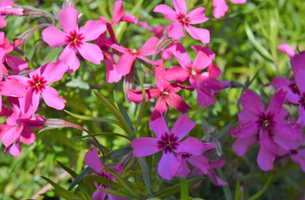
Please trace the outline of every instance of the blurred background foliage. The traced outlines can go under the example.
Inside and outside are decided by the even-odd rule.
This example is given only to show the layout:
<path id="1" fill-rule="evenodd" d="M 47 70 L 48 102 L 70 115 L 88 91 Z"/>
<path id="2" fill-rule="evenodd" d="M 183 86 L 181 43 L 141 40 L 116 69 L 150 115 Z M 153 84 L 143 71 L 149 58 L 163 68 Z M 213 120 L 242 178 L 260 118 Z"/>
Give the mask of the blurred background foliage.
<path id="1" fill-rule="evenodd" d="M 224 18 L 214 19 L 213 14 L 212 0 L 187 0 L 188 11 L 201 6 L 206 7 L 206 15 L 210 20 L 197 26 L 210 30 L 211 36 L 210 48 L 216 53 L 215 63 L 223 71 L 220 80 L 232 80 L 246 84 L 259 72 L 249 88 L 261 96 L 263 102 L 267 103 L 275 91 L 271 86 L 265 87 L 275 76 L 290 77 L 292 73 L 290 69 L 289 57 L 277 50 L 277 46 L 283 43 L 288 43 L 295 49 L 298 44 L 301 51 L 305 49 L 305 16 L 304 11 L 305 1 L 295 0 L 248 0 L 246 4 L 236 5 L 227 0 L 229 10 Z M 267 172 L 260 170 L 256 162 L 258 146 L 252 146 L 248 151 L 245 157 L 237 157 L 231 147 L 234 141 L 229 134 L 231 129 L 237 125 L 238 100 L 242 92 L 242 88 L 223 89 L 216 97 L 218 103 L 204 109 L 196 104 L 196 92 L 183 91 L 179 93 L 193 109 L 188 112 L 188 117 L 198 124 L 189 134 L 200 139 L 204 137 L 219 144 L 219 154 L 226 159 L 226 165 L 217 173 L 230 184 L 222 187 L 215 186 L 206 178 L 199 188 L 190 190 L 190 196 L 208 199 L 234 199 L 237 180 L 242 185 L 245 191 L 245 196 L 250 196 L 260 190 L 272 174 L 272 180 L 264 194 L 260 199 L 295 199 L 300 195 L 304 195 L 305 177 L 299 166 L 288 160 L 275 162 L 274 170 Z M 44 176 L 54 181 L 58 181 L 60 186 L 67 189 L 71 181 L 71 177 L 64 174 L 64 170 L 60 167 L 56 161 L 60 162 L 80 173 L 84 165 L 83 159 L 87 150 L 93 146 L 91 140 L 85 139 L 72 139 L 87 134 L 78 130 L 65 128 L 46 131 L 36 135 L 37 139 L 33 144 L 28 146 L 21 144 L 22 154 L 19 158 L 3 152 L 4 147 L 0 142 L 0 199 L 29 199 L 48 183 L 40 176 Z M 90 90 L 96 89 L 107 98 L 114 100 L 114 93 L 123 104 L 133 124 L 137 121 L 140 106 L 124 101 L 123 82 L 111 84 L 106 82 L 105 63 L 97 66 L 82 59 L 80 69 L 75 74 L 66 74 L 63 79 L 53 85 L 67 101 L 65 110 L 81 115 L 96 117 L 113 118 L 111 114 Z M 61 51 L 60 47 L 52 49 L 42 41 L 41 31 L 36 31 L 24 47 L 20 48 L 25 55 L 13 53 L 28 61 L 30 68 L 34 69 L 49 61 L 56 61 Z M 151 26 L 166 25 L 170 23 L 160 14 L 152 12 L 155 6 L 162 3 L 172 6 L 172 0 L 124 0 L 124 10 L 129 14 L 133 14 L 141 21 L 148 22 Z M 123 130 L 109 123 L 86 121 L 74 118 L 63 111 L 58 111 L 48 107 L 42 102 L 37 113 L 47 118 L 58 118 L 80 125 L 94 133 L 109 132 L 125 134 Z M 82 17 L 79 21 L 80 27 L 88 20 L 97 20 L 100 15 L 110 19 L 112 17 L 114 0 L 76 0 L 76 9 L 83 13 Z M 138 25 L 123 22 L 114 27 L 120 44 L 130 48 L 140 48 L 148 38 L 154 35 Z M 37 25 L 46 22 L 46 18 L 39 18 L 10 16 L 6 18 L 8 26 L 2 29 L 9 40 L 13 41 L 16 36 Z M 45 0 L 20 0 L 14 2 L 20 5 L 26 5 L 36 7 L 52 13 L 52 4 L 61 7 L 63 1 Z M 97 137 L 103 146 L 111 150 L 130 145 L 128 140 L 111 136 Z M 138 133 L 142 136 L 147 135 L 147 125 L 155 102 L 147 102 L 141 121 Z M 196 53 L 189 46 L 201 44 L 188 35 L 180 41 L 188 51 L 191 60 L 195 59 Z M 170 128 L 181 114 L 170 107 L 167 117 Z M 135 67 L 143 74 L 149 70 L 136 60 Z M 38 198 L 51 197 L 57 196 L 52 189 Z M 145 83 L 155 84 L 154 75 L 146 78 Z M 167 68 L 178 63 L 173 58 L 173 62 L 165 62 Z M 292 116 L 295 108 L 290 105 L 289 110 Z M 235 119 L 235 125 L 231 126 L 226 126 Z M 214 155 L 211 159 L 216 159 L 218 155 Z"/>

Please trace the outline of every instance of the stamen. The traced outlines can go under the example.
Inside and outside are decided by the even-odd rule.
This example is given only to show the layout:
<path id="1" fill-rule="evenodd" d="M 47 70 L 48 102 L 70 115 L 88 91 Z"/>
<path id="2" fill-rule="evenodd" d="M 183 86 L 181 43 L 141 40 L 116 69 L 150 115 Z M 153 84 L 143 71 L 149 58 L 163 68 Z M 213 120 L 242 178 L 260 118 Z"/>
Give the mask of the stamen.
<path id="1" fill-rule="evenodd" d="M 41 82 L 37 82 L 35 83 L 36 87 L 39 87 L 41 84 Z"/>
<path id="2" fill-rule="evenodd" d="M 76 38 L 77 37 L 73 38 L 72 42 L 75 43 L 77 43 L 78 39 Z"/>

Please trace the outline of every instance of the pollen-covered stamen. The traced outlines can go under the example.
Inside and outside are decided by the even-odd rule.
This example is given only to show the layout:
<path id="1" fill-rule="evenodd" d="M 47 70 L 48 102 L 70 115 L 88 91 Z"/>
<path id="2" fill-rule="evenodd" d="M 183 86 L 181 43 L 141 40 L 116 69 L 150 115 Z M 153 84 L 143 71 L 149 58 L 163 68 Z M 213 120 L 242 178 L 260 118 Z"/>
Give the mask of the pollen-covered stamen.
<path id="1" fill-rule="evenodd" d="M 186 17 L 185 14 L 181 13 L 177 15 L 177 19 L 180 23 L 184 25 L 189 26 L 190 21 L 189 17 Z"/>
<path id="2" fill-rule="evenodd" d="M 38 74 L 34 74 L 36 75 L 33 75 L 32 80 L 29 80 L 28 83 L 29 85 L 28 86 L 32 88 L 32 91 L 36 93 L 41 92 L 45 89 L 45 85 L 47 81 L 46 81 L 44 77 L 38 75 Z"/>
<path id="3" fill-rule="evenodd" d="M 273 128 L 275 124 L 274 117 L 272 114 L 268 113 L 267 114 L 263 113 L 260 116 L 259 114 L 259 118 L 256 122 L 259 127 L 266 129 L 271 129 Z"/>
<path id="4" fill-rule="evenodd" d="M 136 54 L 137 52 L 137 50 L 136 49 L 132 49 L 129 51 L 133 54 Z"/>
<path id="5" fill-rule="evenodd" d="M 76 30 L 72 31 L 67 35 L 66 36 L 66 42 L 69 43 L 68 46 L 74 49 L 77 47 L 79 48 L 83 44 L 82 40 L 83 42 L 84 37 L 82 33 L 77 33 Z"/>
<path id="6" fill-rule="evenodd" d="M 174 134 L 168 135 L 170 134 L 166 133 L 165 134 L 161 136 L 161 140 L 158 141 L 158 147 L 159 149 L 163 149 L 164 151 L 164 153 L 170 153 L 175 150 L 176 150 L 179 144 L 178 141 L 178 136 L 177 138 Z"/>

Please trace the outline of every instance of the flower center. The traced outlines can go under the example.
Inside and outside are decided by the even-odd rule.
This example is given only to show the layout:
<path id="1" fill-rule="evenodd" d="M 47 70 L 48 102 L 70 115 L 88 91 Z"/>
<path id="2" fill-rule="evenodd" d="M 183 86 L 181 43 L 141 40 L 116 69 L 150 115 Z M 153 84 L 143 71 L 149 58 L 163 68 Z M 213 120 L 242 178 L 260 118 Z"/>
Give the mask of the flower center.
<path id="1" fill-rule="evenodd" d="M 175 150 L 176 150 L 179 144 L 178 141 L 178 137 L 177 137 L 173 134 L 169 135 L 168 133 L 164 133 L 161 137 L 161 140 L 158 141 L 157 145 L 159 149 L 163 149 L 164 151 L 164 153 L 170 153 Z"/>
<path id="2" fill-rule="evenodd" d="M 176 18 L 177 18 L 177 19 L 182 25 L 189 26 L 190 20 L 189 18 L 184 15 L 186 14 L 181 13 L 179 14 L 178 14 Z"/>
<path id="3" fill-rule="evenodd" d="M 133 54 L 137 53 L 137 50 L 135 49 L 131 49 L 130 53 L 131 52 Z"/>
<path id="4" fill-rule="evenodd" d="M 34 74 L 36 75 L 33 75 L 32 80 L 29 80 L 28 83 L 29 85 L 28 86 L 32 88 L 33 92 L 35 92 L 37 94 L 39 92 L 43 92 L 44 88 L 45 90 L 45 85 L 47 81 L 46 81 L 44 77 L 40 77 L 38 74 Z"/>
<path id="5" fill-rule="evenodd" d="M 301 95 L 297 85 L 295 84 L 297 83 L 292 83 L 288 85 L 289 88 L 294 94 Z"/>
<path id="6" fill-rule="evenodd" d="M 271 129 L 274 127 L 275 123 L 273 119 L 275 117 L 272 114 L 268 113 L 267 114 L 263 113 L 258 117 L 260 118 L 256 121 L 257 125 L 261 128 L 268 129 L 272 130 Z"/>
<path id="7" fill-rule="evenodd" d="M 76 47 L 80 48 L 83 43 L 82 41 L 84 38 L 83 34 L 82 33 L 78 33 L 75 29 L 74 31 L 72 31 L 68 34 L 66 36 L 66 40 L 65 40 L 68 44 L 70 48 L 75 49 Z"/>
<path id="8" fill-rule="evenodd" d="M 72 41 L 73 43 L 77 43 L 78 39 L 79 38 L 74 37 L 76 38 L 73 38 Z"/>

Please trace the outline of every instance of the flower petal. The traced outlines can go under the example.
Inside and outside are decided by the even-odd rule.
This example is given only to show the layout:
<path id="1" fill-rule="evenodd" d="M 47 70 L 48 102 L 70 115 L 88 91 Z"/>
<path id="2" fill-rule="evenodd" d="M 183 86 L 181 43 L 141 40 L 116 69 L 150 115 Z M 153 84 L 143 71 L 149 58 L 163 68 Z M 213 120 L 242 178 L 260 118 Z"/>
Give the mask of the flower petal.
<path id="1" fill-rule="evenodd" d="M 100 20 L 88 20 L 84 26 L 80 28 L 79 33 L 82 33 L 84 37 L 83 41 L 89 41 L 97 39 L 102 33 L 106 31 L 106 25 Z"/>
<path id="2" fill-rule="evenodd" d="M 0 94 L 6 96 L 23 97 L 25 96 L 26 92 L 26 86 L 14 78 L 10 78 L 6 81 L 0 82 Z"/>
<path id="3" fill-rule="evenodd" d="M 240 124 L 246 123 L 246 122 L 251 120 L 253 119 L 257 119 L 257 116 L 255 115 L 251 112 L 247 110 L 244 109 L 239 112 L 241 113 L 238 113 L 239 123 Z"/>
<path id="4" fill-rule="evenodd" d="M 228 6 L 225 0 L 213 0 L 213 7 L 214 11 L 213 12 L 213 16 L 218 19 L 218 18 L 223 17 L 228 10 Z"/>
<path id="5" fill-rule="evenodd" d="M 243 107 L 245 109 L 251 112 L 256 115 L 261 115 L 259 114 L 264 113 L 264 107 L 262 102 L 259 96 L 250 90 L 247 89 L 241 96 L 241 98 L 240 100 Z"/>
<path id="6" fill-rule="evenodd" d="M 256 142 L 258 142 L 258 134 L 253 134 L 248 137 L 238 138 L 240 139 L 236 140 L 232 146 L 233 151 L 239 156 L 244 156 L 247 150 L 250 146 Z"/>
<path id="7" fill-rule="evenodd" d="M 181 67 L 185 70 L 190 71 L 190 66 L 192 65 L 188 55 L 185 49 L 182 44 L 178 43 L 175 43 L 168 48 L 167 49 L 168 52 L 175 56 Z"/>
<path id="8" fill-rule="evenodd" d="M 261 144 L 261 148 L 262 147 L 267 151 L 269 151 L 273 153 L 273 154 L 277 154 L 279 150 L 278 145 L 275 143 L 274 142 L 272 138 L 273 137 L 271 131 L 266 130 L 264 129 L 260 129 L 259 138 Z"/>
<path id="9" fill-rule="evenodd" d="M 250 120 L 242 124 L 238 127 L 233 129 L 231 132 L 232 137 L 241 137 L 243 138 L 248 137 L 258 130 L 259 128 L 256 122 L 257 120 L 257 118 Z"/>
<path id="10" fill-rule="evenodd" d="M 75 50 L 68 45 L 67 45 L 61 54 L 59 58 L 59 60 L 65 61 L 64 62 L 65 64 L 69 66 L 68 73 L 72 73 L 76 71 L 79 68 L 80 64 L 80 63 L 76 55 L 76 54 Z"/>
<path id="11" fill-rule="evenodd" d="M 208 169 L 210 169 L 210 166 L 208 160 L 205 156 L 201 155 L 196 156 L 194 155 L 193 155 L 188 158 L 185 159 L 192 165 L 198 168 L 205 174 L 209 173 L 208 172 Z"/>
<path id="12" fill-rule="evenodd" d="M 166 72 L 163 64 L 164 62 L 163 60 L 159 60 L 157 61 L 159 65 L 157 66 L 155 66 L 155 77 L 158 88 L 162 91 L 168 87 L 169 86 L 169 82 L 166 78 Z"/>
<path id="13" fill-rule="evenodd" d="M 61 80 L 64 74 L 68 69 L 68 65 L 66 65 L 63 61 L 59 61 L 57 62 L 50 62 L 46 64 L 41 67 L 41 76 L 43 76 L 46 80 L 47 81 L 46 84 L 52 83 L 57 81 Z"/>
<path id="14" fill-rule="evenodd" d="M 20 137 L 20 141 L 25 144 L 31 144 L 35 141 L 36 137 L 35 134 L 30 127 L 24 126 L 24 128 L 22 132 L 21 133 Z"/>
<path id="15" fill-rule="evenodd" d="M 20 135 L 23 129 L 23 128 L 22 124 L 21 126 L 15 126 L 13 127 L 3 134 L 2 139 L 2 143 L 7 147 L 11 145 Z"/>
<path id="16" fill-rule="evenodd" d="M 187 31 L 194 39 L 199 40 L 204 44 L 206 44 L 210 42 L 210 34 L 209 30 L 201 28 L 197 28 L 189 25 L 190 26 L 185 26 L 185 27 Z"/>
<path id="17" fill-rule="evenodd" d="M 227 185 L 227 182 L 226 182 L 218 177 L 214 170 L 212 169 L 211 168 L 208 172 L 208 176 L 212 183 L 217 186 Z"/>
<path id="18" fill-rule="evenodd" d="M 171 21 L 177 21 L 176 17 L 177 15 L 175 11 L 173 9 L 168 6 L 164 4 L 159 4 L 161 5 L 157 5 L 154 9 L 153 12 L 155 12 L 163 14 L 165 18 Z"/>
<path id="19" fill-rule="evenodd" d="M 176 176 L 181 176 L 185 178 L 191 171 L 188 166 L 186 161 L 187 160 L 182 157 L 183 154 L 180 154 L 180 153 L 176 155 L 177 157 L 181 162 L 181 163 L 177 170 Z"/>
<path id="20" fill-rule="evenodd" d="M 131 147 L 134 148 L 133 153 L 133 155 L 137 157 L 148 156 L 156 153 L 160 151 L 161 150 L 158 146 L 158 142 L 159 140 L 158 138 L 142 137 L 131 141 Z"/>
<path id="21" fill-rule="evenodd" d="M 214 160 L 210 160 L 209 163 L 211 168 L 215 168 L 218 169 L 224 166 L 225 163 L 225 159 L 221 158 L 220 159 Z"/>
<path id="22" fill-rule="evenodd" d="M 292 57 L 290 61 L 292 70 L 293 72 L 293 74 L 298 74 L 298 70 L 302 69 L 305 70 L 305 64 L 304 66 L 305 60 L 305 51 L 304 51 L 302 52 L 301 52 Z"/>
<path id="23" fill-rule="evenodd" d="M 269 103 L 268 108 L 266 113 L 272 113 L 274 117 L 275 116 L 277 115 L 281 112 L 283 103 L 284 103 L 285 97 L 287 93 L 287 91 L 285 91 L 282 89 L 281 89 L 276 92 L 276 93 L 271 99 Z"/>
<path id="24" fill-rule="evenodd" d="M 129 53 L 124 53 L 119 59 L 117 65 L 116 64 L 117 73 L 123 75 L 124 75 L 128 74 L 131 70 L 134 62 L 136 58 L 136 55 Z"/>
<path id="25" fill-rule="evenodd" d="M 20 156 L 21 154 L 20 142 L 18 141 L 20 141 L 20 137 L 18 137 L 11 147 L 10 150 L 10 154 L 14 156 Z"/>
<path id="26" fill-rule="evenodd" d="M 87 165 L 95 171 L 98 172 L 103 168 L 103 165 L 102 165 L 98 155 L 98 152 L 96 148 L 94 148 L 93 151 L 89 150 L 86 153 L 84 159 L 84 161 L 86 164 Z"/>
<path id="27" fill-rule="evenodd" d="M 278 46 L 278 50 L 286 54 L 291 58 L 295 55 L 295 53 L 291 46 L 289 44 L 285 43 L 283 44 L 282 44 Z"/>
<path id="28" fill-rule="evenodd" d="M 170 26 L 169 30 L 168 31 L 168 37 L 173 38 L 171 39 L 177 40 L 185 36 L 184 29 L 183 30 L 183 25 L 179 22 L 173 22 L 175 23 L 171 23 Z"/>
<path id="29" fill-rule="evenodd" d="M 304 81 L 305 74 L 305 70 L 301 69 L 299 70 L 298 70 L 297 74 L 293 75 L 295 76 L 296 83 L 301 95 L 303 95 L 303 94 L 305 91 L 305 79 Z"/>
<path id="30" fill-rule="evenodd" d="M 180 95 L 175 94 L 169 94 L 165 100 L 167 104 L 177 110 L 182 113 L 188 113 L 186 112 L 192 108 L 179 96 Z"/>
<path id="31" fill-rule="evenodd" d="M 176 11 L 176 13 L 183 14 L 187 15 L 186 14 L 186 4 L 185 0 L 173 0 L 173 4 Z"/>
<path id="32" fill-rule="evenodd" d="M 198 53 L 193 63 L 193 67 L 192 68 L 197 71 L 200 71 L 208 67 L 212 62 L 215 57 L 215 53 L 211 50 L 210 50 L 208 46 L 206 46 L 200 51 Z"/>
<path id="33" fill-rule="evenodd" d="M 190 12 L 186 17 L 188 17 L 190 20 L 189 24 L 199 24 L 207 21 L 208 20 L 210 19 L 208 18 L 206 18 L 205 15 L 205 8 L 203 7 L 199 7 L 195 9 Z"/>
<path id="34" fill-rule="evenodd" d="M 104 200 L 107 194 L 101 191 L 100 189 L 104 189 L 102 186 L 102 184 L 100 184 L 96 191 L 92 194 L 92 200 Z"/>
<path id="35" fill-rule="evenodd" d="M 59 23 L 63 29 L 64 29 L 66 33 L 68 33 L 72 31 L 77 31 L 78 33 L 78 15 L 79 13 L 75 8 L 71 7 L 66 7 L 68 8 L 64 8 L 60 11 L 59 22 Z"/>
<path id="36" fill-rule="evenodd" d="M 164 118 L 161 114 L 161 117 L 160 117 L 153 121 L 150 121 L 149 125 L 152 130 L 156 136 L 160 139 L 162 138 L 160 137 L 166 133 L 169 134 L 169 131 Z"/>
<path id="37" fill-rule="evenodd" d="M 203 152 L 203 146 L 201 142 L 196 138 L 192 137 L 188 137 L 187 139 L 179 143 L 179 144 L 176 150 L 174 151 L 177 153 L 186 153 L 194 155 L 201 155 Z"/>
<path id="38" fill-rule="evenodd" d="M 106 81 L 109 83 L 119 82 L 122 78 L 122 75 L 117 73 L 115 64 L 110 60 L 106 58 L 105 57 L 104 61 L 106 65 L 106 69 L 107 73 Z"/>
<path id="39" fill-rule="evenodd" d="M 69 43 L 67 42 L 66 41 L 66 35 L 68 35 L 54 26 L 49 26 L 49 27 L 43 30 L 42 32 L 43 40 L 52 47 L 54 48 L 55 47 L 63 45 Z"/>
<path id="40" fill-rule="evenodd" d="M 144 44 L 137 52 L 140 56 L 141 55 L 145 56 L 152 55 L 154 54 L 159 41 L 159 38 L 155 37 L 152 37 L 148 39 Z"/>
<path id="41" fill-rule="evenodd" d="M 175 176 L 179 166 L 181 163 L 182 162 L 178 160 L 173 153 L 163 153 L 163 154 L 160 161 L 158 165 L 158 172 L 162 178 L 169 180 L 173 177 Z"/>
<path id="42" fill-rule="evenodd" d="M 196 123 L 190 120 L 186 114 L 183 114 L 182 116 L 178 118 L 178 119 L 175 123 L 170 132 L 170 133 L 176 135 L 174 136 L 178 137 L 178 141 L 179 141 L 185 137 L 194 127 L 196 124 Z M 200 145 L 202 145 L 201 143 Z"/>
<path id="43" fill-rule="evenodd" d="M 42 93 L 43 98 L 46 104 L 50 107 L 54 108 L 58 110 L 62 110 L 65 106 L 66 100 L 60 97 L 59 96 L 57 90 L 49 86 L 46 86 L 44 91 Z"/>
<path id="44" fill-rule="evenodd" d="M 300 145 L 300 141 L 298 140 L 288 140 L 280 136 L 281 135 L 274 134 L 273 139 L 273 141 L 284 149 L 287 150 L 298 149 Z"/>
<path id="45" fill-rule="evenodd" d="M 162 116 L 163 118 L 163 115 L 167 112 L 167 108 L 165 100 L 163 96 L 161 96 L 157 101 L 153 112 L 152 113 L 151 117 L 151 121 L 153 121 L 158 118 Z"/>
<path id="46" fill-rule="evenodd" d="M 259 166 L 262 170 L 267 171 L 271 169 L 272 171 L 273 167 L 273 163 L 275 159 L 275 154 L 265 149 L 261 146 L 260 147 L 258 155 L 257 160 Z"/>
<path id="47" fill-rule="evenodd" d="M 172 81 L 176 80 L 180 82 L 184 82 L 189 78 L 190 74 L 190 72 L 186 70 L 179 66 L 174 66 L 174 67 L 167 69 L 166 74 L 166 78 L 168 81 Z"/>
<path id="48" fill-rule="evenodd" d="M 289 121 L 276 121 L 276 125 L 274 128 L 275 132 L 281 136 L 282 137 L 288 140 L 299 140 L 302 138 L 302 134 L 303 132 L 302 128 L 299 124 Z"/>
<path id="49" fill-rule="evenodd" d="M 104 58 L 103 54 L 100 48 L 95 44 L 88 43 L 84 42 L 81 46 L 82 47 L 77 47 L 78 50 L 81 56 L 85 59 L 95 64 L 99 65 L 100 63 Z"/>

